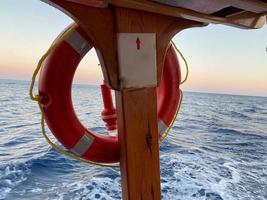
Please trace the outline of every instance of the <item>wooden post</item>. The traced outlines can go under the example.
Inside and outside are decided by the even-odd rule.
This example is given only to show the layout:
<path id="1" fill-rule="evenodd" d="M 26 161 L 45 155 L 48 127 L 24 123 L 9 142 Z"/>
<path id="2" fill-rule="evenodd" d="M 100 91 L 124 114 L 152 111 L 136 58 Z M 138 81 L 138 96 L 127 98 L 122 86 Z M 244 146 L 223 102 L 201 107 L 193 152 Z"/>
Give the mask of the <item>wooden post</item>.
<path id="1" fill-rule="evenodd" d="M 196 22 L 143 11 L 125 8 L 110 7 L 106 8 L 95 8 L 62 0 L 50 0 L 54 5 L 72 17 L 77 22 L 81 25 L 90 38 L 94 40 L 93 44 L 99 53 L 101 65 L 102 64 L 105 81 L 112 89 L 116 90 L 116 100 L 118 120 L 118 126 L 120 150 L 120 157 L 123 200 L 161 200 L 160 181 L 159 146 L 158 138 L 156 85 L 160 83 L 165 52 L 168 45 L 172 37 L 178 32 L 186 28 L 201 26 L 204 24 Z M 130 88 L 124 87 L 120 75 L 120 68 L 117 55 L 117 33 L 154 33 L 156 42 L 156 70 L 156 84 L 149 86 Z M 146 68 L 151 66 L 142 66 Z"/>
<path id="2" fill-rule="evenodd" d="M 161 195 L 160 190 L 160 176 L 159 151 L 157 121 L 156 90 L 155 86 L 154 88 L 148 88 L 133 90 L 125 90 L 116 92 L 116 96 L 119 132 L 119 140 L 121 151 L 120 157 L 121 161 L 121 172 L 122 182 L 123 200 L 159 200 Z"/>

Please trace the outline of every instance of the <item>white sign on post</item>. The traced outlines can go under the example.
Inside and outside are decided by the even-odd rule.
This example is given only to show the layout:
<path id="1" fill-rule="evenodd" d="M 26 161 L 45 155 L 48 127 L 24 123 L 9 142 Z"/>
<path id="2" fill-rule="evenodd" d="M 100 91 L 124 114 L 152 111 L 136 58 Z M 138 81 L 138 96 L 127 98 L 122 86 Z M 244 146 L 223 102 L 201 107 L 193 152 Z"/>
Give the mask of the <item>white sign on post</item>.
<path id="1" fill-rule="evenodd" d="M 139 88 L 157 86 L 157 78 L 156 55 L 156 33 L 118 33 L 118 58 L 119 64 L 120 82 L 121 88 Z"/>

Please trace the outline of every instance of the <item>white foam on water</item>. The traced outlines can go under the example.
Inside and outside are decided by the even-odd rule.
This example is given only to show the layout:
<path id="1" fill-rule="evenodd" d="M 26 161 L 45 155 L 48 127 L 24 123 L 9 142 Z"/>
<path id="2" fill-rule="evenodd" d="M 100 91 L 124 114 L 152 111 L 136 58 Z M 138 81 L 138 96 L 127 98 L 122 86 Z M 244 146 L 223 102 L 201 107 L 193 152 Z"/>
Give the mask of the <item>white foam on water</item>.
<path id="1" fill-rule="evenodd" d="M 1 200 L 6 198 L 7 194 L 11 191 L 11 188 L 6 187 L 2 187 L 1 189 L 0 187 L 0 198 Z"/>
<path id="2" fill-rule="evenodd" d="M 215 157 L 207 159 L 205 154 L 190 154 L 190 156 L 186 154 L 175 154 L 167 154 L 162 156 L 162 162 L 163 168 L 169 170 L 165 170 L 162 176 L 162 181 L 163 199 L 172 199 L 174 196 L 178 199 L 196 199 L 203 200 L 208 198 L 223 199 L 236 199 L 232 196 L 230 188 L 232 184 L 238 184 L 240 180 L 240 175 L 238 170 L 236 170 L 235 163 L 228 160 L 224 162 L 222 158 Z M 208 195 L 213 195 L 216 197 L 209 197 Z"/>
<path id="3" fill-rule="evenodd" d="M 85 180 L 76 181 L 72 182 L 74 183 L 66 182 L 59 185 L 55 185 L 47 190 L 46 191 L 42 191 L 41 193 L 46 192 L 49 197 L 47 197 L 47 199 L 52 200 L 52 199 L 63 200 L 69 199 L 74 200 L 78 200 L 99 199 L 112 200 L 121 198 L 120 183 L 120 178 L 110 179 L 112 178 L 100 177 L 94 177 L 89 181 L 83 181 Z"/>
<path id="4" fill-rule="evenodd" d="M 18 185 L 27 180 L 27 176 L 30 172 L 29 168 L 25 165 L 22 165 L 22 167 L 17 166 L 19 165 L 12 164 L 7 166 L 4 169 L 0 171 L 0 199 L 4 199 L 12 190 L 14 188 Z"/>

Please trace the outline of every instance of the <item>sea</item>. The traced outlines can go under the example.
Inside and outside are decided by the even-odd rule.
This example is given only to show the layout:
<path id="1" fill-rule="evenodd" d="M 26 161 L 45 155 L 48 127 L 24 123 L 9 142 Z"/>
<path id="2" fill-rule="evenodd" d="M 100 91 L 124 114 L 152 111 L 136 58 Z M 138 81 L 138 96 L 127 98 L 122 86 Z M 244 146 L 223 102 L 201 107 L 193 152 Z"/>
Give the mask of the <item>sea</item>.
<path id="1" fill-rule="evenodd" d="M 267 200 L 267 97 L 243 96 L 185 92 L 181 110 L 169 136 L 160 147 L 161 180 L 162 200 Z M 121 199 L 121 192 L 120 173 L 118 168 L 104 168 L 91 165 L 72 160 L 59 153 L 47 144 L 40 130 L 40 114 L 37 104 L 29 99 L 28 93 L 29 81 L 0 80 L 0 199 L 15 200 L 88 200 L 112 200 Z M 89 85 L 73 85 L 73 100 L 75 109 L 82 123 L 93 130 L 104 134 L 106 131 L 100 115 L 102 108 L 101 96 L 99 86 Z"/>

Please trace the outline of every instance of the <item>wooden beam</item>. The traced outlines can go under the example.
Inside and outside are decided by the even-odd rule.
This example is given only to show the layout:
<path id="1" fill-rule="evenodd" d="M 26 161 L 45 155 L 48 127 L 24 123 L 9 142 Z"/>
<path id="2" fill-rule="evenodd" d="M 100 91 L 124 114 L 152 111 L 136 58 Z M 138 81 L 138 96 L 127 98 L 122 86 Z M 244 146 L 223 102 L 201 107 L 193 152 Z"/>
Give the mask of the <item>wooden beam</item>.
<path id="1" fill-rule="evenodd" d="M 234 7 L 242 9 L 245 11 L 249 11 L 255 13 L 262 13 L 267 11 L 267 1 L 265 0 L 211 0 L 213 1 L 207 0 L 189 0 L 191 1 L 185 0 L 178 0 L 174 1 L 174 0 L 170 1 L 162 0 L 149 0 L 151 1 L 158 2 L 164 4 L 171 5 L 171 6 L 184 8 L 207 14 L 211 14 L 224 8 L 229 7 Z M 98 7 L 107 7 L 107 1 L 105 0 L 67 0 L 65 1 L 69 1 L 89 6 Z M 44 1 L 49 1 L 47 0 L 41 0 Z M 145 1 L 150 1 L 148 0 L 142 0 Z"/>
<path id="2" fill-rule="evenodd" d="M 116 103 L 118 116 L 120 152 L 123 199 L 126 200 L 161 200 L 160 183 L 159 145 L 158 140 L 157 117 L 156 92 L 156 88 L 143 88 L 145 89 L 117 91 L 116 94 Z"/>
<path id="3" fill-rule="evenodd" d="M 224 24 L 229 26 L 233 26 L 238 28 L 249 29 L 255 29 L 263 27 L 266 23 L 267 3 L 257 0 L 236 0 L 232 1 L 228 0 L 222 1 L 217 0 L 215 4 L 213 1 L 211 8 L 209 8 L 209 5 L 195 8 L 190 9 L 190 4 L 188 1 L 180 3 L 182 7 L 176 7 L 158 3 L 148 0 L 106 0 L 100 1 L 97 6 L 105 7 L 109 4 L 121 7 L 136 9 L 168 16 L 176 17 L 204 23 L 209 24 L 209 23 L 218 24 Z M 212 15 L 212 10 L 217 11 L 221 8 L 224 8 L 228 6 L 233 6 L 244 10 L 244 12 L 239 15 L 235 15 L 235 17 L 228 16 L 224 17 L 220 17 Z M 90 5 L 93 3 L 90 1 L 72 0 L 67 0 L 70 1 L 75 2 L 75 4 L 86 5 Z M 41 0 L 47 3 L 51 4 L 55 7 L 59 7 L 55 4 L 54 5 L 55 0 Z M 205 0 L 205 2 L 210 2 L 207 0 Z M 177 6 L 179 3 L 177 0 Z M 115 86 L 116 83 L 112 84 Z"/>
<path id="4" fill-rule="evenodd" d="M 161 200 L 160 181 L 159 148 L 159 140 L 157 124 L 157 109 L 156 86 L 148 88 L 122 89 L 116 92 L 116 104 L 118 115 L 118 127 L 120 150 L 120 157 L 122 182 L 123 200 Z M 172 17 L 132 9 L 115 7 L 115 18 L 116 30 L 118 34 L 123 33 L 154 33 L 156 36 L 156 50 L 157 72 L 157 77 L 158 83 L 160 83 L 165 53 L 168 45 L 173 36 L 178 32 L 184 29 L 203 25 L 202 23 L 194 22 L 189 20 L 179 19 Z M 152 66 L 143 66 L 143 68 L 148 68 Z"/>
<path id="5" fill-rule="evenodd" d="M 120 150 L 120 157 L 122 182 L 123 200 L 161 200 L 160 181 L 159 148 L 159 140 L 157 120 L 157 107 L 156 87 L 128 89 L 122 89 L 116 92 L 116 103 L 118 118 L 118 127 Z M 181 19 L 133 9 L 115 7 L 115 18 L 116 30 L 118 34 L 123 33 L 154 33 L 156 36 L 156 45 L 157 77 L 158 83 L 160 83 L 165 53 L 168 45 L 173 36 L 178 32 L 184 29 L 204 25 L 200 23 L 187 20 Z M 148 68 L 152 66 L 143 66 L 143 68 Z"/>

